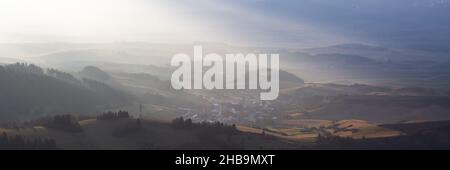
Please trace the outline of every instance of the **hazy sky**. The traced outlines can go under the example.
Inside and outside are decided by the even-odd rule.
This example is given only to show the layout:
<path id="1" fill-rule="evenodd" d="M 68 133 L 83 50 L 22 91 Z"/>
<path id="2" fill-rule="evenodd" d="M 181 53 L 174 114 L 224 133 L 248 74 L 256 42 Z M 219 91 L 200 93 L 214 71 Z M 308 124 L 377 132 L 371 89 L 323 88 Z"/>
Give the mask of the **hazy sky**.
<path id="1" fill-rule="evenodd" d="M 0 42 L 52 42 L 56 41 L 77 42 L 143 41 L 156 42 L 183 43 L 195 41 L 208 41 L 255 45 L 296 46 L 304 46 L 327 45 L 348 42 L 357 42 L 395 44 L 414 44 L 420 41 L 422 46 L 430 44 L 434 45 L 450 42 L 450 26 L 450 5 L 449 0 L 300 0 L 0 0 Z"/>
<path id="2" fill-rule="evenodd" d="M 345 38 L 322 31 L 305 23 L 271 15 L 270 11 L 255 9 L 251 8 L 249 3 L 259 3 L 263 1 L 253 0 L 248 0 L 242 4 L 235 0 L 228 1 L 224 0 L 185 0 L 181 1 L 173 0 L 1 0 L 0 5 L 0 42 L 43 42 L 54 41 L 87 42 L 130 41 L 176 42 L 208 41 L 247 44 L 291 43 L 300 37 L 306 43 L 313 43 L 326 41 L 335 42 Z"/>
<path id="3" fill-rule="evenodd" d="M 0 3 L 0 32 L 3 34 L 9 34 L 14 39 L 18 37 L 17 41 L 127 41 L 144 41 L 148 40 L 157 41 L 169 41 L 190 39 L 205 30 L 197 29 L 195 24 L 175 12 L 175 8 L 162 3 L 162 1 L 124 0 L 2 0 Z"/>

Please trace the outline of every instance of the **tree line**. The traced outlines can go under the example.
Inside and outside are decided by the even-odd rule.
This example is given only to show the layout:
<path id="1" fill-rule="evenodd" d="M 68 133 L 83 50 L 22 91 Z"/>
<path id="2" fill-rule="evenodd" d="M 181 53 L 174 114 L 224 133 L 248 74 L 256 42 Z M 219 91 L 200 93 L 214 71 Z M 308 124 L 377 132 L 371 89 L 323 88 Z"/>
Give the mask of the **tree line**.
<path id="1" fill-rule="evenodd" d="M 182 117 L 178 117 L 180 118 L 175 118 L 171 123 L 174 128 L 189 129 L 198 129 L 204 131 L 210 131 L 214 133 L 234 134 L 238 133 L 239 132 L 237 129 L 235 124 L 229 125 L 230 124 L 225 124 L 221 122 L 205 122 L 195 123 L 190 119 L 185 119 Z"/>
<path id="2" fill-rule="evenodd" d="M 53 150 L 58 149 L 58 148 L 54 139 L 46 138 L 38 138 L 28 139 L 23 137 L 19 135 L 8 135 L 7 133 L 3 132 L 0 136 L 0 150 Z"/>
<path id="3" fill-rule="evenodd" d="M 117 112 L 113 112 L 111 111 L 105 112 L 97 116 L 97 120 L 112 120 L 124 118 L 130 118 L 130 115 L 128 111 L 124 111 L 120 110 Z"/>

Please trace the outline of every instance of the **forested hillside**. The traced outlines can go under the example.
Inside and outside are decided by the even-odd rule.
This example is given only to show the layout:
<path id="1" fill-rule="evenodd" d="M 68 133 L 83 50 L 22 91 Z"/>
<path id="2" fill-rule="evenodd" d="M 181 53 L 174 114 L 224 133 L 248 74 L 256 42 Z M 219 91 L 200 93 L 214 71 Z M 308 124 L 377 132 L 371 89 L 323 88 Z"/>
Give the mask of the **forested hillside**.
<path id="1" fill-rule="evenodd" d="M 17 64 L 0 66 L 0 122 L 17 121 L 27 119 L 31 119 L 45 115 L 61 114 L 65 113 L 76 114 L 90 114 L 102 109 L 123 105 L 132 101 L 132 97 L 105 84 L 92 80 L 85 79 L 81 80 L 77 79 L 70 74 L 52 69 L 43 69 L 37 66 L 30 64 L 21 64 Z"/>

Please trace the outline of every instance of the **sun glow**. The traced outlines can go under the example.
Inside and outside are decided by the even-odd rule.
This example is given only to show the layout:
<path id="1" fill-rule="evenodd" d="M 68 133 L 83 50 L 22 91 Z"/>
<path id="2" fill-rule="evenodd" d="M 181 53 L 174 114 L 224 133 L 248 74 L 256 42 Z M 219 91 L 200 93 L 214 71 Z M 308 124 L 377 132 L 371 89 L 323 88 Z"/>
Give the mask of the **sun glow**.
<path id="1" fill-rule="evenodd" d="M 175 10 L 157 0 L 153 1 L 129 0 L 2 0 L 0 3 L 0 34 L 25 34 L 28 36 L 50 36 L 72 40 L 77 40 L 78 38 L 89 41 L 134 40 L 179 41 L 185 39 L 190 39 L 201 34 L 204 36 L 206 32 L 195 27 L 195 25 L 186 18 L 181 17 L 177 15 Z"/>

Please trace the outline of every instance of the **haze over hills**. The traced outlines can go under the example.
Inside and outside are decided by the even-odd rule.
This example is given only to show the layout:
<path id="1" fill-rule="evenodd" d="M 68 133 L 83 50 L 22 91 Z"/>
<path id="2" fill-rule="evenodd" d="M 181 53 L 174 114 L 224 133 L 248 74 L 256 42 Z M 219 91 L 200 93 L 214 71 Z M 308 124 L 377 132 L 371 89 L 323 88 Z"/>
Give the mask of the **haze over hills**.
<path id="1" fill-rule="evenodd" d="M 420 121 L 427 122 L 450 120 L 450 90 L 446 87 L 448 71 L 445 67 L 447 63 L 432 60 L 426 61 L 400 57 L 394 58 L 398 53 L 385 48 L 353 44 L 347 44 L 319 49 L 310 49 L 298 50 L 274 48 L 268 51 L 280 52 L 281 57 L 280 84 L 280 94 L 277 100 L 265 102 L 258 101 L 258 91 L 226 91 L 188 90 L 178 91 L 170 88 L 170 76 L 173 69 L 167 65 L 172 50 L 160 50 L 163 57 L 127 52 L 131 50 L 142 51 L 158 48 L 177 48 L 170 45 L 159 46 L 143 43 L 103 44 L 85 45 L 81 51 L 69 44 L 62 45 L 65 49 L 61 52 L 49 50 L 41 54 L 24 57 L 25 62 L 40 63 L 45 67 L 58 69 L 43 69 L 34 65 L 18 64 L 2 66 L 2 91 L 2 121 L 7 124 L 15 121 L 25 131 L 19 132 L 11 125 L 4 126 L 3 131 L 31 138 L 42 136 L 55 139 L 56 145 L 63 148 L 130 149 L 155 148 L 195 148 L 205 144 L 195 129 L 174 130 L 167 122 L 179 117 L 194 123 L 219 122 L 230 125 L 235 124 L 238 131 L 245 132 L 232 138 L 233 146 L 223 144 L 224 137 L 209 139 L 209 148 L 229 147 L 234 148 L 246 148 L 250 145 L 239 145 L 239 138 L 261 140 L 258 145 L 271 148 L 299 149 L 337 147 L 349 147 L 342 140 L 347 139 L 356 146 L 379 147 L 379 142 L 387 140 L 402 143 L 413 137 L 422 140 L 417 134 L 406 134 L 393 125 Z M 75 115 L 74 120 L 81 119 L 80 125 L 84 132 L 77 134 L 52 129 L 53 125 L 27 123 L 51 116 L 63 114 Z M 110 110 L 127 110 L 134 119 L 120 123 L 95 121 L 91 118 Z M 239 51 L 258 52 L 258 47 L 233 47 L 223 44 L 213 44 L 205 47 L 206 51 L 213 51 L 217 49 L 222 53 Z M 187 141 L 179 139 L 179 143 L 164 143 L 165 138 L 150 142 L 157 135 L 165 132 L 185 136 Z M 135 133 L 131 125 L 125 125 L 137 120 L 146 122 L 147 129 Z M 113 135 L 118 132 L 127 131 L 131 128 L 130 134 L 119 137 Z M 180 45 L 188 54 L 192 47 Z M 156 120 L 166 122 L 161 124 L 148 122 Z M 421 142 L 420 147 L 430 147 Z M 429 79 L 439 80 L 430 83 Z M 44 43 L 35 46 L 46 46 Z M 93 138 L 85 136 L 97 136 Z"/>
<path id="2" fill-rule="evenodd" d="M 378 85 L 388 84 L 394 86 L 414 86 L 443 88 L 449 84 L 448 73 L 445 69 L 446 58 L 426 51 L 420 52 L 416 50 L 398 49 L 393 49 L 385 47 L 360 44 L 343 44 L 321 48 L 293 49 L 231 46 L 226 44 L 204 43 L 204 53 L 213 52 L 221 54 L 231 53 L 254 52 L 280 53 L 281 58 L 280 63 L 283 69 L 297 75 L 307 81 L 312 82 L 316 81 L 327 82 L 351 81 L 355 83 L 362 83 Z M 17 61 L 22 61 L 34 63 L 44 66 L 70 71 L 77 71 L 88 65 L 105 66 L 101 69 L 119 72 L 123 68 L 137 73 L 144 72 L 156 75 L 163 79 L 167 79 L 171 76 L 164 70 L 169 64 L 171 56 L 180 53 L 192 54 L 193 46 L 189 44 L 179 45 L 143 43 L 75 44 L 71 43 L 49 44 L 1 44 L 0 56 L 7 56 L 12 59 L 5 59 L 0 62 L 5 63 L 10 63 Z M 27 55 L 21 56 L 25 53 L 17 51 L 29 51 Z M 12 46 L 19 50 L 7 50 Z M 38 53 L 33 53 L 38 48 Z"/>
<path id="3" fill-rule="evenodd" d="M 417 51 L 405 49 L 391 49 L 386 47 L 380 46 L 363 44 L 355 43 L 350 43 L 346 44 L 340 44 L 326 47 L 312 48 L 303 49 L 300 51 L 314 55 L 319 54 L 337 54 L 354 55 L 361 56 L 377 61 L 398 61 L 431 60 L 433 61 L 438 60 L 449 60 L 444 56 L 440 56 L 431 52 L 427 52 L 425 51 L 421 53 Z"/>
<path id="4" fill-rule="evenodd" d="M 450 149 L 450 0 L 285 0 L 281 1 L 257 0 L 228 1 L 222 0 L 154 0 L 150 1 L 96 0 L 0 0 L 0 149 L 240 149 Z M 241 74 L 237 73 L 234 80 L 228 80 L 223 75 L 229 75 L 229 68 L 223 68 L 210 79 L 225 78 L 224 85 L 235 84 L 242 76 L 249 88 L 250 75 L 258 75 L 258 89 L 210 89 L 194 87 L 177 90 L 172 86 L 172 74 L 179 68 L 170 66 L 175 54 L 187 54 L 193 67 L 184 74 L 201 75 L 193 72 L 201 65 L 204 76 L 214 65 L 193 63 L 199 45 L 202 49 L 202 58 L 211 53 L 224 57 L 228 54 L 279 54 L 279 81 L 270 89 L 264 89 L 262 73 L 249 68 Z M 261 100 L 262 93 L 279 91 L 277 99 Z M 257 57 L 257 63 L 248 62 L 248 66 L 260 65 L 262 57 Z M 224 65 L 231 63 L 222 59 Z M 278 69 L 273 65 L 269 70 Z"/>
<path id="5" fill-rule="evenodd" d="M 83 114 L 87 115 L 95 113 L 103 109 L 112 108 L 115 106 L 125 105 L 133 102 L 133 97 L 99 82 L 87 79 L 81 80 L 77 79 L 71 75 L 66 73 L 51 69 L 47 70 L 42 69 L 34 65 L 19 64 L 0 66 L 0 78 L 2 83 L 0 85 L 1 94 L 0 114 L 2 123 L 10 121 L 21 121 L 34 119 L 42 116 L 68 113 Z"/>

